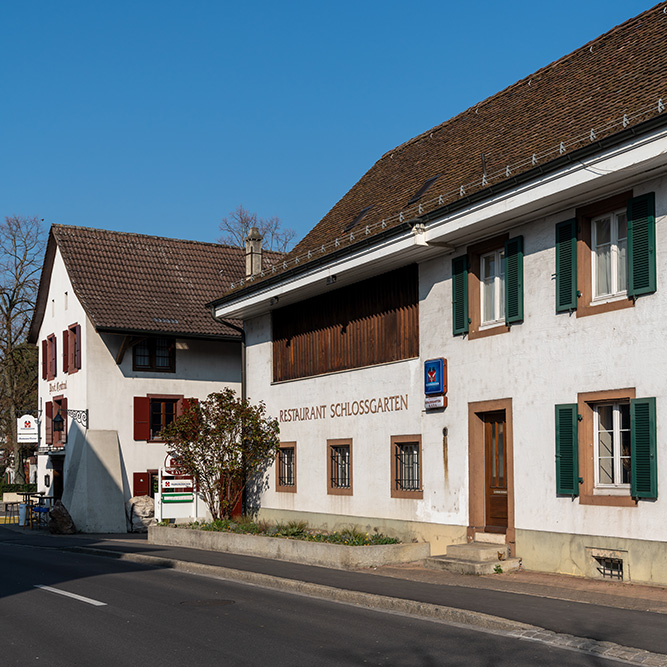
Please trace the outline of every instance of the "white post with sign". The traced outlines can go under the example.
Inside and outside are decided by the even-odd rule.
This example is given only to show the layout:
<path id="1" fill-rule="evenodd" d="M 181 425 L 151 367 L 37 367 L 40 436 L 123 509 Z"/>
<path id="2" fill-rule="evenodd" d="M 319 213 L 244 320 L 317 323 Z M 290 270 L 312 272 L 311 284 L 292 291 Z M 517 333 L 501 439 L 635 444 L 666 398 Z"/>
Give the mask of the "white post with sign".
<path id="1" fill-rule="evenodd" d="M 170 456 L 166 456 L 163 468 L 158 471 L 158 492 L 155 496 L 155 516 L 158 521 L 169 519 L 195 519 L 198 515 L 198 497 L 195 491 L 194 477 L 181 474 Z"/>
<path id="2" fill-rule="evenodd" d="M 26 414 L 17 419 L 17 442 L 20 444 L 38 444 L 39 440 L 38 433 L 38 424 L 36 419 L 32 416 Z"/>

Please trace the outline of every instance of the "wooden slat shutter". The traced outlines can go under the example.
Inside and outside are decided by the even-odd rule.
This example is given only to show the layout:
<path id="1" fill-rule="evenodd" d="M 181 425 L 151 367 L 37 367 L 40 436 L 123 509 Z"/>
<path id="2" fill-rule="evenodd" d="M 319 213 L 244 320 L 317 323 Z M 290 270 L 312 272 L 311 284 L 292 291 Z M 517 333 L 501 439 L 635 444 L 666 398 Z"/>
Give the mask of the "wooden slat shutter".
<path id="1" fill-rule="evenodd" d="M 459 335 L 468 333 L 469 327 L 468 300 L 468 260 L 467 255 L 456 258 L 452 260 L 452 305 L 453 335 Z"/>
<path id="2" fill-rule="evenodd" d="M 63 430 L 61 434 L 60 442 L 64 445 L 67 441 L 68 431 L 68 427 L 67 398 L 63 397 L 60 402 L 60 413 L 64 421 L 63 426 Z"/>
<path id="3" fill-rule="evenodd" d="M 75 331 L 75 336 L 74 343 L 75 341 L 74 350 L 74 364 L 76 369 L 81 369 L 81 326 L 76 324 Z"/>
<path id="4" fill-rule="evenodd" d="M 63 372 L 69 372 L 70 367 L 74 366 L 70 364 L 69 351 L 69 343 L 68 339 L 69 335 L 69 331 L 64 329 L 62 336 L 62 347 L 63 345 L 62 358 Z"/>
<path id="5" fill-rule="evenodd" d="M 48 446 L 53 444 L 53 431 L 52 427 L 53 409 L 53 403 L 50 401 L 45 404 L 45 442 Z"/>
<path id="6" fill-rule="evenodd" d="M 561 404 L 555 406 L 556 469 L 557 487 L 557 494 L 579 496 L 578 449 L 578 417 L 577 404 Z"/>
<path id="7" fill-rule="evenodd" d="M 134 440 L 139 440 L 148 441 L 150 437 L 150 401 L 148 397 L 134 397 Z"/>
<path id="8" fill-rule="evenodd" d="M 628 218 L 628 296 L 635 296 L 656 291 L 655 215 L 655 193 L 649 193 L 629 200 L 627 212 Z"/>
<path id="9" fill-rule="evenodd" d="M 507 324 L 523 321 L 523 295 L 523 236 L 519 236 L 508 240 L 505 245 L 505 320 Z"/>
<path id="10" fill-rule="evenodd" d="M 42 366 L 41 371 L 42 375 L 42 379 L 47 380 L 47 370 L 48 366 L 47 357 L 48 356 L 47 347 L 48 347 L 47 340 L 42 340 L 42 355 L 41 364 Z"/>
<path id="11" fill-rule="evenodd" d="M 55 353 L 54 336 L 49 336 L 47 339 L 47 380 L 51 380 L 55 378 L 54 367 L 54 357 Z"/>
<path id="12" fill-rule="evenodd" d="M 575 310 L 577 306 L 577 223 L 575 218 L 556 225 L 556 312 Z"/>
<path id="13" fill-rule="evenodd" d="M 657 459 L 656 404 L 656 398 L 647 398 L 631 399 L 630 404 L 631 432 L 631 495 L 636 498 L 657 498 Z"/>

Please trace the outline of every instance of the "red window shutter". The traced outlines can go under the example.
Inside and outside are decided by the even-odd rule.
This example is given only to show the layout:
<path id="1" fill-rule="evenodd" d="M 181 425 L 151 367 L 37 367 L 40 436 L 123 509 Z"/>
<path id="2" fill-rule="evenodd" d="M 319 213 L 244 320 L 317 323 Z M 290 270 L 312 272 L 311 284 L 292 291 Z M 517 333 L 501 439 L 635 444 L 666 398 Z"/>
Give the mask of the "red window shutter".
<path id="1" fill-rule="evenodd" d="M 45 405 L 45 441 L 47 445 L 53 445 L 53 432 L 52 428 L 53 408 L 53 403 L 48 401 Z"/>
<path id="2" fill-rule="evenodd" d="M 64 329 L 62 339 L 63 350 L 62 353 L 62 358 L 63 372 L 67 373 L 70 367 L 69 360 L 69 340 L 68 342 L 69 331 Z"/>
<path id="3" fill-rule="evenodd" d="M 68 423 L 67 402 L 67 398 L 61 398 L 61 415 L 64 421 L 63 428 L 61 435 L 60 441 L 63 445 L 67 442 L 68 430 Z"/>
<path id="4" fill-rule="evenodd" d="M 47 339 L 47 380 L 52 380 L 54 376 L 53 373 L 53 351 L 52 336 Z"/>
<path id="5" fill-rule="evenodd" d="M 81 369 L 81 326 L 76 324 L 75 330 L 74 343 L 75 341 L 74 352 L 74 363 L 76 369 Z"/>
<path id="6" fill-rule="evenodd" d="M 148 397 L 134 397 L 134 440 L 139 440 L 148 441 L 150 437 L 150 425 L 149 421 L 150 415 L 150 402 Z"/>
<path id="7" fill-rule="evenodd" d="M 41 371 L 42 373 L 42 379 L 47 379 L 47 340 L 42 340 L 42 357 L 41 361 L 42 367 Z"/>
<path id="8" fill-rule="evenodd" d="M 133 496 L 150 496 L 150 483 L 151 477 L 148 472 L 142 472 L 138 473 L 136 471 L 133 475 Z"/>
<path id="9" fill-rule="evenodd" d="M 181 416 L 180 415 L 189 410 L 190 406 L 198 404 L 199 399 L 195 398 L 183 398 L 178 401 L 177 408 L 177 415 Z"/>

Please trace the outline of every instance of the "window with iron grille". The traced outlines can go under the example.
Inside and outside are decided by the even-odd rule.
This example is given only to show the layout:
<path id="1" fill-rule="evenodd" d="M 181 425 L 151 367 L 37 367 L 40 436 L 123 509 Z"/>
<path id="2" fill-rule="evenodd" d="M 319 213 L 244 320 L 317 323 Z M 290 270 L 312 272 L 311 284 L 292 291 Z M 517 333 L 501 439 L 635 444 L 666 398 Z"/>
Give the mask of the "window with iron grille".
<path id="1" fill-rule="evenodd" d="M 280 447 L 277 454 L 276 467 L 276 490 L 284 492 L 296 492 L 296 443 L 281 443 Z"/>
<path id="2" fill-rule="evenodd" d="M 392 441 L 392 497 L 423 498 L 422 481 L 421 444 L 421 436 L 393 436 Z"/>
<path id="3" fill-rule="evenodd" d="M 328 461 L 327 466 L 328 481 L 327 488 L 329 494 L 340 495 L 352 495 L 352 440 L 346 439 L 327 440 Z"/>

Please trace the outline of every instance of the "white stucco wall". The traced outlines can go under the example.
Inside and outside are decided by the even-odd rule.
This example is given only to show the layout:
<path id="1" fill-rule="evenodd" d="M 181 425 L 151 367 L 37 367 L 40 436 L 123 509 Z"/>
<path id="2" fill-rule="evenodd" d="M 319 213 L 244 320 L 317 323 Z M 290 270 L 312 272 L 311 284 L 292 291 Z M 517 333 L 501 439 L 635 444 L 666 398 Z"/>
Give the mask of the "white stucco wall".
<path id="1" fill-rule="evenodd" d="M 638 298 L 634 307 L 585 317 L 555 312 L 555 224 L 573 217 L 576 210 L 565 201 L 548 215 L 534 215 L 509 230 L 511 236 L 524 235 L 524 321 L 503 334 L 473 340 L 452 334 L 451 255 L 420 263 L 420 358 L 272 385 L 270 314 L 246 320 L 248 351 L 248 394 L 254 400 L 264 400 L 273 416 L 280 417 L 280 410 L 326 405 L 326 418 L 281 422 L 281 440 L 297 442 L 297 493 L 276 492 L 273 469 L 262 502 L 262 509 L 355 517 L 369 517 L 462 526 L 469 523 L 468 454 L 468 403 L 512 398 L 513 412 L 515 527 L 519 530 L 667 541 L 667 527 L 661 519 L 666 510 L 667 457 L 663 446 L 667 421 L 667 357 L 661 335 L 667 325 L 667 178 L 640 181 L 618 183 L 616 190 L 589 194 L 590 202 L 633 188 L 635 196 L 651 191 L 656 193 L 657 293 Z M 556 495 L 554 427 L 554 404 L 577 402 L 577 393 L 634 387 L 637 397 L 657 397 L 659 500 L 639 502 L 635 508 L 588 506 Z M 395 499 L 390 496 L 390 436 L 422 433 L 424 499 Z M 353 438 L 353 496 L 327 495 L 326 440 L 331 438 Z M 442 356 L 448 360 L 448 407 L 443 411 L 423 412 L 423 361 Z M 356 417 L 331 417 L 331 404 L 392 395 L 408 395 L 409 410 Z M 447 475 L 444 468 L 442 428 L 448 428 Z M 466 245 L 484 239 L 481 235 L 461 245 L 455 255 L 463 253 Z"/>
<path id="2" fill-rule="evenodd" d="M 56 250 L 46 309 L 39 335 L 40 367 L 39 393 L 42 407 L 55 396 L 65 396 L 68 401 L 68 409 L 89 410 L 89 433 L 106 434 L 115 433 L 119 444 L 118 466 L 100 461 L 95 473 L 86 430 L 70 418 L 64 468 L 65 499 L 80 498 L 80 490 L 68 489 L 68 483 L 75 483 L 78 476 L 91 488 L 95 488 L 95 474 L 100 484 L 109 482 L 118 487 L 122 500 L 132 496 L 133 473 L 159 469 L 163 464 L 166 453 L 164 444 L 133 440 L 134 397 L 150 394 L 168 394 L 203 399 L 213 392 L 228 386 L 240 392 L 240 343 L 176 338 L 176 369 L 174 373 L 164 373 L 132 370 L 132 350 L 128 349 L 120 366 L 115 360 L 123 339 L 122 335 L 98 334 L 74 293 L 60 252 Z M 62 367 L 62 332 L 75 322 L 81 325 L 81 369 L 74 373 L 64 373 Z M 52 381 L 41 380 L 41 341 L 53 332 L 57 339 L 57 377 Z M 52 463 L 47 455 L 39 455 L 38 460 L 38 489 L 51 494 L 53 489 L 44 486 L 44 474 L 49 473 Z M 90 524 L 97 530 L 104 530 L 105 515 L 97 509 Z M 40 447 L 46 446 L 43 415 Z M 79 516 L 79 525 L 85 530 L 89 517 Z M 106 527 L 115 531 L 118 523 L 117 517 Z M 85 473 L 78 469 L 84 460 L 88 469 Z M 85 502 L 77 501 L 76 506 L 85 507 Z M 118 515 L 117 508 L 107 516 Z"/>

